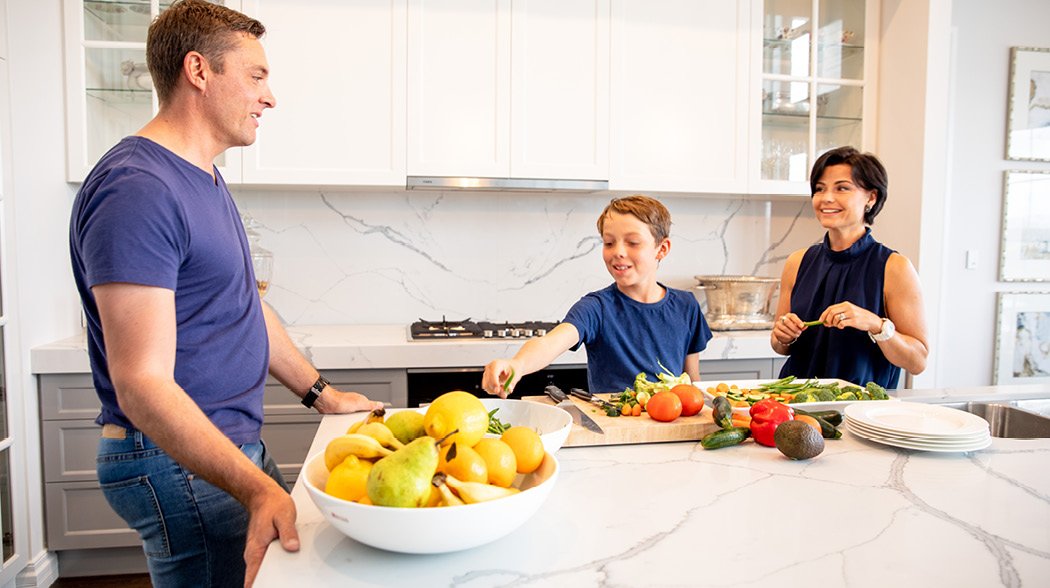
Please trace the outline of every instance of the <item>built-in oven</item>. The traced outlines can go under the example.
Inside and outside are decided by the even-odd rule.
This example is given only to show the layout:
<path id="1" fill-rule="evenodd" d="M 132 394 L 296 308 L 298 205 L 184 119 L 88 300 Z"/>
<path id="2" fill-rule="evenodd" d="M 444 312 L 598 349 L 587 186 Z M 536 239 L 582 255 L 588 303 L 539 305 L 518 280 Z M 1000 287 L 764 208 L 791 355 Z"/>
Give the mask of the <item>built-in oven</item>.
<path id="1" fill-rule="evenodd" d="M 431 402 L 440 395 L 453 390 L 463 390 L 480 397 L 490 396 L 480 388 L 484 368 L 478 367 L 468 368 L 417 368 L 409 369 L 407 374 L 408 406 L 413 407 Z M 520 398 L 524 396 L 539 396 L 544 394 L 544 387 L 553 384 L 566 391 L 574 387 L 587 390 L 587 372 L 586 365 L 556 365 L 522 377 L 509 398 Z"/>

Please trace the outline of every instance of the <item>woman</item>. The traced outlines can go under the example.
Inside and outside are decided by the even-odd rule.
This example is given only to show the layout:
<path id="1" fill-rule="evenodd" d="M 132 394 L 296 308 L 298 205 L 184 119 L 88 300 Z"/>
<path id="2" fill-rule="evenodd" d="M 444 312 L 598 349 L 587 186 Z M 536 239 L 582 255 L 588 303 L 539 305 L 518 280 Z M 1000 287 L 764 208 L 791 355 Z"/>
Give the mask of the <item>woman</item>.
<path id="1" fill-rule="evenodd" d="M 851 147 L 840 147 L 818 157 L 810 177 L 813 210 L 826 232 L 822 242 L 790 254 L 783 271 L 775 325 L 770 340 L 775 352 L 789 356 L 780 376 L 836 378 L 862 385 L 872 381 L 886 388 L 896 388 L 902 368 L 915 375 L 924 371 L 928 354 L 922 296 L 918 276 L 909 260 L 878 242 L 872 236 L 870 226 L 886 201 L 887 174 L 883 165 L 873 154 L 861 153 Z M 819 324 L 808 326 L 804 323 L 818 320 Z"/>

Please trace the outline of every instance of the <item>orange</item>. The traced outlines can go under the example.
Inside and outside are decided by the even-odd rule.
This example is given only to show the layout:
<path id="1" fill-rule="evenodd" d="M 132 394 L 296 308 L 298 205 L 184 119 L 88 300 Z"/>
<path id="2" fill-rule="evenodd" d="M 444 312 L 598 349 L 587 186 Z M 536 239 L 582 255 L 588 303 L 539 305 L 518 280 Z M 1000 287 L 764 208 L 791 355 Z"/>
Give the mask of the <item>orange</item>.
<path id="1" fill-rule="evenodd" d="M 330 473 L 324 489 L 327 494 L 348 501 L 357 501 L 367 494 L 366 486 L 372 463 L 366 460 L 360 459 L 356 456 L 350 455 L 341 463 L 332 469 Z"/>
<path id="2" fill-rule="evenodd" d="M 484 406 L 476 396 L 464 391 L 451 391 L 440 396 L 428 407 L 424 417 L 423 424 L 426 434 L 436 439 L 444 439 L 442 445 L 447 446 L 453 442 L 460 442 L 463 446 L 472 447 L 485 435 L 489 424 L 489 416 Z M 454 431 L 458 431 L 449 436 Z"/>
<path id="3" fill-rule="evenodd" d="M 513 426 L 501 435 L 501 440 L 511 447 L 516 459 L 517 466 L 516 471 L 523 474 L 531 473 L 538 468 L 544 457 L 544 447 L 540 436 L 534 429 L 523 426 Z"/>
<path id="4" fill-rule="evenodd" d="M 499 439 L 493 438 L 484 438 L 475 445 L 474 449 L 484 460 L 488 470 L 488 483 L 503 487 L 508 487 L 513 483 L 517 470 L 516 456 L 508 444 Z"/>
<path id="5" fill-rule="evenodd" d="M 488 472 L 486 463 L 479 453 L 472 448 L 467 447 L 460 443 L 454 443 L 446 447 L 441 448 L 439 452 L 439 463 L 436 470 L 452 476 L 459 480 L 464 481 L 487 483 L 488 479 Z M 448 458 L 448 454 L 452 454 L 452 459 Z"/>

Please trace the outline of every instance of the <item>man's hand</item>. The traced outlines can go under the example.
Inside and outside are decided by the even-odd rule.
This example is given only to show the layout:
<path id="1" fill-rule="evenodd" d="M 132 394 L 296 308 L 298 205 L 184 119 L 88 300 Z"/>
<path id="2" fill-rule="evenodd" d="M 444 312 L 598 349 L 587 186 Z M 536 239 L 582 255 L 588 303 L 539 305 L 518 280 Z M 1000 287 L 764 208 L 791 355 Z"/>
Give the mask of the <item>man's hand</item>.
<path id="1" fill-rule="evenodd" d="M 294 503 L 289 495 L 274 483 L 263 495 L 251 501 L 247 506 L 250 517 L 244 555 L 246 565 L 245 586 L 249 587 L 253 584 L 268 546 L 275 539 L 279 539 L 282 547 L 288 552 L 297 552 L 300 546 L 298 533 L 295 527 L 296 513 Z"/>
<path id="2" fill-rule="evenodd" d="M 369 400 L 366 396 L 355 392 L 345 392 L 338 390 L 333 386 L 329 385 L 324 390 L 314 404 L 314 408 L 321 414 L 345 414 L 349 413 L 376 410 L 384 407 L 383 402 Z"/>

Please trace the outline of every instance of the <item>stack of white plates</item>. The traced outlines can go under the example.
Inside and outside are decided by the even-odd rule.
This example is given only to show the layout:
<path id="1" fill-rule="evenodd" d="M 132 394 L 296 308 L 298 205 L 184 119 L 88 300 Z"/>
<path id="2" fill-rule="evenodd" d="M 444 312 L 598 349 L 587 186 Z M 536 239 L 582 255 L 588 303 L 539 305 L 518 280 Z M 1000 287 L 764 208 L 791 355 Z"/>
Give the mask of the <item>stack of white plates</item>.
<path id="1" fill-rule="evenodd" d="M 909 449 L 940 452 L 962 452 L 979 450 L 988 447 L 991 443 L 989 423 L 981 417 L 959 410 L 937 405 L 906 402 L 863 403 L 859 402 L 845 407 L 845 421 L 851 433 L 874 442 Z"/>

